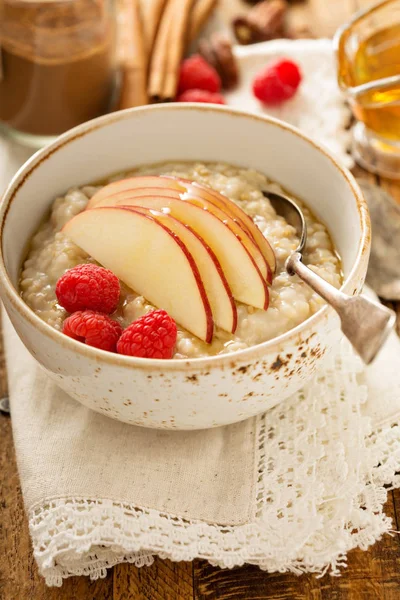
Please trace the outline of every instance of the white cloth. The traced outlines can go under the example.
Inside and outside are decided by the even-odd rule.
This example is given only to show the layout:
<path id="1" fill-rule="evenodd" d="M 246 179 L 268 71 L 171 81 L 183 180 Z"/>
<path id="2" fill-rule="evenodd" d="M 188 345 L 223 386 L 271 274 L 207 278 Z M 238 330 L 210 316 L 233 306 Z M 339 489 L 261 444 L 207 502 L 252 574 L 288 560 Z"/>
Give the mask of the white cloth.
<path id="1" fill-rule="evenodd" d="M 269 571 L 283 571 L 324 573 L 327 569 L 336 574 L 346 563 L 346 552 L 355 547 L 366 548 L 393 526 L 382 510 L 386 497 L 385 485 L 399 485 L 396 476 L 400 462 L 400 342 L 394 334 L 375 364 L 366 371 L 345 343 L 307 387 L 266 414 L 243 423 L 211 432 L 152 432 L 113 421 L 82 407 L 48 381 L 19 341 L 8 320 L 4 319 L 5 341 L 16 452 L 34 552 L 40 571 L 49 585 L 61 585 L 63 578 L 76 574 L 86 574 L 94 578 L 105 576 L 106 568 L 125 560 L 140 565 L 151 563 L 154 554 L 174 560 L 190 560 L 198 556 L 224 568 L 251 562 Z M 333 145 L 345 160 L 345 133 L 340 127 L 346 113 L 334 83 L 331 49 L 327 42 L 275 42 L 237 51 L 240 56 L 265 61 L 269 55 L 294 55 L 306 74 L 303 99 L 292 100 L 293 120 Z M 21 158 L 3 140 L 0 152 L 7 155 L 8 175 Z M 247 93 L 239 91 L 229 99 L 243 108 L 250 107 Z M 315 90 L 307 92 L 308 73 L 317 63 L 320 75 L 312 79 Z M 305 98 L 324 97 L 317 111 Z M 329 102 L 320 89 L 331 89 L 336 99 Z"/>
<path id="2" fill-rule="evenodd" d="M 269 115 L 288 122 L 328 148 L 347 168 L 354 167 L 354 160 L 348 152 L 351 141 L 349 126 L 351 119 L 351 114 L 337 85 L 335 61 L 331 41 L 326 39 L 317 40 L 278 40 L 247 46 L 235 46 L 235 54 L 239 62 L 241 80 L 238 88 L 226 95 L 227 101 L 229 105 L 256 113 Z M 270 62 L 283 58 L 288 58 L 295 61 L 300 67 L 303 77 L 302 82 L 295 96 L 290 100 L 277 107 L 264 108 L 255 98 L 252 93 L 252 81 L 257 72 Z"/>
<path id="3" fill-rule="evenodd" d="M 345 563 L 346 552 L 357 546 L 365 549 L 392 527 L 382 509 L 387 495 L 383 485 L 396 485 L 400 462 L 400 379 L 400 342 L 394 334 L 376 363 L 365 371 L 345 342 L 336 358 L 299 393 L 262 416 L 237 425 L 208 432 L 185 433 L 178 440 L 176 432 L 153 432 L 116 422 L 96 414 L 68 398 L 47 379 L 19 341 L 8 320 L 4 319 L 6 354 L 9 371 L 12 414 L 18 464 L 36 560 L 49 585 L 61 585 L 63 578 L 75 574 L 87 574 L 95 578 L 105 575 L 106 568 L 125 560 L 141 565 L 150 563 L 154 554 L 174 560 L 208 559 L 211 563 L 225 568 L 252 562 L 269 571 L 322 572 L 329 569 L 336 574 Z M 215 480 L 197 476 L 205 466 L 215 474 Z M 63 481 L 59 493 L 43 493 L 50 483 L 57 489 L 57 481 Z M 388 405 L 382 403 L 382 391 L 392 391 Z M 391 378 L 382 383 L 382 364 Z M 141 504 L 144 482 L 147 504 Z M 165 509 L 165 502 L 175 506 L 173 512 Z M 136 452 L 140 455 L 142 470 L 138 468 Z M 87 490 L 83 496 L 78 492 L 83 484 Z"/>

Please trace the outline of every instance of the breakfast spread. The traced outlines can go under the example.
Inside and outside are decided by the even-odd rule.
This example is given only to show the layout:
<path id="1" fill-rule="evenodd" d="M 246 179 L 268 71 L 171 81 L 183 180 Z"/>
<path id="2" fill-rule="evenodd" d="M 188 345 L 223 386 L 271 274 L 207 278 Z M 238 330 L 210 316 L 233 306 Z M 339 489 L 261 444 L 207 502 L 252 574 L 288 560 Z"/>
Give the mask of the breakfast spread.
<path id="1" fill-rule="evenodd" d="M 117 28 L 113 4 L 100 0 L 70 0 L 66 2 L 55 0 L 4 0 L 0 5 L 1 65 L 0 88 L 0 120 L 10 134 L 14 133 L 29 144 L 43 145 L 43 137 L 56 136 L 70 128 L 112 110 L 145 105 L 160 100 L 226 104 L 222 91 L 234 88 L 240 80 L 239 67 L 230 40 L 218 31 L 199 39 L 199 35 L 217 7 L 217 0 L 122 0 L 118 5 L 119 16 Z M 238 18 L 238 29 L 234 21 L 234 29 L 243 43 L 252 43 L 255 33 L 263 39 L 284 35 L 284 19 L 287 6 L 285 0 L 261 3 L 250 12 L 247 20 Z M 296 93 L 301 77 L 286 68 L 267 67 L 254 80 L 253 94 L 265 104 L 276 104 L 287 100 Z M 190 56 L 195 40 L 198 53 Z"/>
<path id="2" fill-rule="evenodd" d="M 142 167 L 109 179 L 101 185 L 89 185 L 72 189 L 54 201 L 50 216 L 34 236 L 22 270 L 20 285 L 22 299 L 48 324 L 74 338 L 96 347 L 134 356 L 158 358 L 194 358 L 237 351 L 276 337 L 295 327 L 317 311 L 323 304 L 322 299 L 297 278 L 289 276 L 284 267 L 286 259 L 296 248 L 298 241 L 294 228 L 275 212 L 262 191 L 283 191 L 258 171 L 221 164 L 171 162 Z M 342 283 L 341 265 L 326 227 L 298 200 L 305 214 L 309 236 L 304 259 L 318 274 L 338 288 Z"/>
<path id="3" fill-rule="evenodd" d="M 233 61 L 233 70 L 220 71 L 213 62 L 212 45 L 205 41 L 199 45 L 201 54 L 194 54 L 183 61 L 180 67 L 176 102 L 196 102 L 220 104 L 226 104 L 225 98 L 221 92 L 222 88 L 229 89 L 237 83 L 238 74 Z M 294 61 L 283 58 L 269 63 L 256 74 L 252 82 L 252 92 L 255 98 L 263 104 L 272 106 L 281 104 L 293 98 L 298 90 L 303 78 L 300 68 Z M 221 48 L 225 47 L 223 38 L 220 42 Z"/>
<path id="4" fill-rule="evenodd" d="M 199 102 L 203 103 L 226 104 L 223 91 L 235 88 L 240 80 L 240 70 L 231 40 L 223 33 L 215 31 L 206 37 L 197 38 L 217 6 L 217 0 L 146 0 L 145 4 L 137 0 L 122 0 L 122 12 L 125 18 L 121 21 L 121 53 L 122 81 L 119 108 L 126 108 L 143 105 L 153 101 Z M 286 21 L 287 0 L 266 0 L 259 3 L 244 16 L 240 15 L 233 20 L 232 27 L 238 41 L 245 44 L 282 37 L 298 38 L 305 36 Z M 267 65 L 257 76 L 253 84 L 253 94 L 265 104 L 278 104 L 293 97 L 302 81 L 298 66 L 293 63 L 291 71 L 284 66 L 288 61 L 282 60 L 283 68 L 277 64 Z M 191 55 L 194 47 L 198 53 Z"/>

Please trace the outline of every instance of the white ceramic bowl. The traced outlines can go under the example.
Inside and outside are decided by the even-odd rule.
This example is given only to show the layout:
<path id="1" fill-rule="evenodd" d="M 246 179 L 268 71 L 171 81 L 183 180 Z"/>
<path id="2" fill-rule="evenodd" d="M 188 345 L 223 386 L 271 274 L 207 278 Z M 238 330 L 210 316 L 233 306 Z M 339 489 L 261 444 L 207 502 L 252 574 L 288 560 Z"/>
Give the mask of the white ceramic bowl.
<path id="1" fill-rule="evenodd" d="M 260 170 L 305 200 L 314 212 L 328 225 L 343 262 L 345 277 L 344 290 L 352 295 L 358 293 L 364 281 L 369 256 L 370 228 L 366 204 L 352 176 L 325 151 L 293 128 L 278 121 L 219 107 L 191 104 L 171 104 L 135 109 L 105 116 L 75 128 L 38 153 L 23 166 L 12 181 L 1 202 L 0 220 L 1 242 L 0 267 L 1 295 L 10 318 L 24 344 L 51 377 L 74 398 L 96 411 L 125 422 L 144 426 L 169 429 L 193 429 L 213 427 L 235 422 L 267 410 L 298 389 L 310 378 L 325 354 L 338 340 L 338 320 L 332 309 L 325 307 L 293 330 L 272 340 L 236 353 L 200 359 L 167 361 L 118 356 L 83 345 L 61 334 L 42 321 L 24 304 L 18 293 L 18 278 L 27 244 L 55 197 L 74 185 L 82 185 L 137 165 L 169 160 L 196 160 L 219 161 Z"/>

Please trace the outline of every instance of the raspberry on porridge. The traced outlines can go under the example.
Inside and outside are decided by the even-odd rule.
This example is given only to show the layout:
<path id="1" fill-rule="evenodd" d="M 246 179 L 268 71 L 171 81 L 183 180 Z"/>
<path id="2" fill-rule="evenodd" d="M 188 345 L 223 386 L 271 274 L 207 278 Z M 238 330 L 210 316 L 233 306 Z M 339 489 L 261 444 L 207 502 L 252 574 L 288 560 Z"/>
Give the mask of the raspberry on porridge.
<path id="1" fill-rule="evenodd" d="M 81 264 L 98 263 L 114 272 L 120 280 L 121 290 L 119 304 L 111 317 L 125 329 L 138 318 L 155 309 L 165 309 L 176 322 L 178 329 L 173 359 L 195 358 L 238 351 L 281 335 L 301 323 L 322 307 L 323 300 L 295 276 L 289 276 L 284 267 L 287 257 L 296 249 L 298 242 L 295 230 L 284 219 L 276 214 L 268 200 L 262 195 L 263 190 L 282 192 L 282 188 L 257 171 L 218 163 L 201 163 L 169 162 L 139 168 L 107 179 L 102 185 L 89 185 L 69 190 L 66 195 L 55 200 L 49 217 L 34 236 L 21 272 L 20 289 L 22 298 L 40 318 L 61 332 L 69 313 L 57 302 L 56 284 L 67 270 Z M 123 258 L 116 256 L 110 266 L 104 258 L 108 243 L 101 244 L 101 234 L 98 241 L 99 254 L 86 252 L 74 242 L 81 239 L 72 226 L 77 215 L 82 215 L 82 232 L 88 231 L 92 215 L 97 219 L 93 226 L 99 227 L 104 219 L 110 227 L 133 228 L 144 252 L 143 259 L 118 267 Z M 342 284 L 341 264 L 326 227 L 301 201 L 297 200 L 304 213 L 308 230 L 308 240 L 303 261 L 336 288 Z M 177 244 L 171 246 L 171 255 L 160 257 L 160 288 L 176 287 L 170 292 L 177 294 L 177 306 L 161 305 L 155 301 L 157 281 L 146 281 L 146 254 L 157 248 L 156 241 L 167 245 L 166 230 Z M 189 201 L 192 207 L 186 221 L 185 203 L 176 198 L 177 181 L 172 179 L 166 184 L 165 176 L 208 187 Z M 122 180 L 133 177 L 153 181 L 146 191 L 142 188 L 129 191 L 129 208 Z M 139 288 L 149 290 L 148 296 L 133 288 L 130 275 L 136 269 L 142 271 Z M 102 197 L 105 184 L 120 182 L 108 200 Z M 226 239 L 219 239 L 224 231 L 217 228 L 222 220 L 227 226 Z M 151 244 L 147 238 L 153 231 L 161 237 Z M 191 320 L 201 313 L 205 317 L 190 328 Z M 182 281 L 188 283 L 179 287 L 178 270 L 182 270 Z M 225 202 L 239 208 L 226 212 Z M 159 176 L 164 176 L 162 187 L 156 183 Z M 161 206 L 169 209 L 162 213 Z"/>

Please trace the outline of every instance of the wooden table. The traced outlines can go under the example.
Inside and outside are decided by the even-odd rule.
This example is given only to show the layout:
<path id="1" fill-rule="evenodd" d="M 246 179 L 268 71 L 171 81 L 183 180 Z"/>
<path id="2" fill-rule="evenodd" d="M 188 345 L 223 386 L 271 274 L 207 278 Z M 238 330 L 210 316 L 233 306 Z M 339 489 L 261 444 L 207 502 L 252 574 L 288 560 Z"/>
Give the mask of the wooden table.
<path id="1" fill-rule="evenodd" d="M 152 566 L 138 569 L 130 565 L 119 565 L 110 570 L 106 579 L 93 582 L 83 577 L 75 577 L 66 581 L 61 589 L 47 588 L 38 573 L 32 554 L 26 517 L 24 513 L 12 441 L 10 419 L 0 415 L 0 438 L 1 442 L 0 465 L 0 600 L 216 600 L 264 599 L 297 600 L 400 600 L 400 535 L 386 536 L 367 552 L 355 550 L 348 555 L 348 567 L 341 578 L 285 575 L 264 573 L 255 567 L 245 567 L 232 570 L 222 570 L 212 567 L 205 561 L 197 560 L 192 563 L 173 563 L 156 559 Z M 295 24 L 308 24 L 318 36 L 328 36 L 363 3 L 359 0 L 308 0 L 308 2 L 293 2 L 291 18 Z M 385 512 L 393 518 L 394 529 L 399 530 L 400 512 L 400 490 L 389 493 Z M 245 8 L 239 0 L 223 0 L 220 11 L 225 19 Z M 365 173 L 357 168 L 356 172 L 383 186 L 400 201 L 400 185 L 385 181 Z M 6 392 L 6 376 L 0 337 L 0 397 Z"/>

